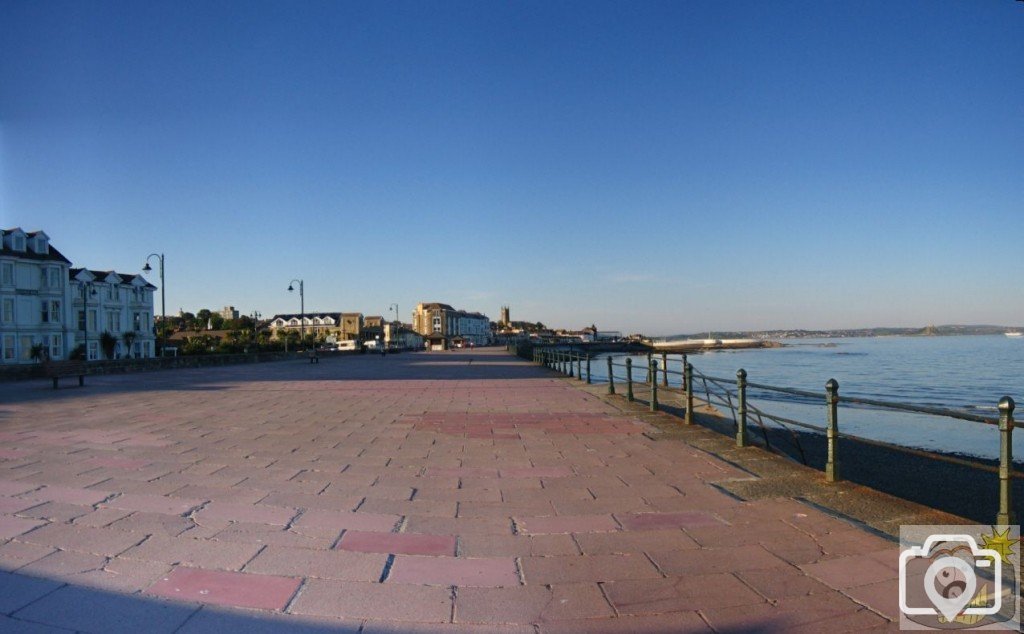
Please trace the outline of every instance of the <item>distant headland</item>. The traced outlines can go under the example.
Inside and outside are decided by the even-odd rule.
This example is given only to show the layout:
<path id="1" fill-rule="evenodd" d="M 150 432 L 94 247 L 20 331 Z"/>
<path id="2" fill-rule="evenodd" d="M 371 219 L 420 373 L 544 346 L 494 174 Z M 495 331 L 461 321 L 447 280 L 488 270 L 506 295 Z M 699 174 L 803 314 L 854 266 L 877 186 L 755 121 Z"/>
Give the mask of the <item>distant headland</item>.
<path id="1" fill-rule="evenodd" d="M 879 327 L 855 329 L 828 329 L 822 330 L 788 329 L 752 331 L 714 331 L 713 336 L 718 339 L 741 338 L 775 339 L 806 338 L 872 337 L 889 336 L 952 336 L 975 335 L 1000 335 L 1010 331 L 1019 331 L 1023 328 L 1019 326 L 979 325 L 929 325 L 922 327 Z M 667 340 L 710 337 L 712 333 L 704 333 L 674 335 L 663 338 Z"/>

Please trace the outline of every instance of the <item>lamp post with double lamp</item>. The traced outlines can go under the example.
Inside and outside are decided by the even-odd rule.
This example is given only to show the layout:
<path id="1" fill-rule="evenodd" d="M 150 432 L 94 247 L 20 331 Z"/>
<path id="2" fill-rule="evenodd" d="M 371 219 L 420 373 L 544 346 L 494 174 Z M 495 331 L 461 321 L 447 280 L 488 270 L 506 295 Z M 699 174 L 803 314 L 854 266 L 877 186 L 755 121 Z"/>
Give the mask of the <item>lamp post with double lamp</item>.
<path id="1" fill-rule="evenodd" d="M 303 280 L 297 279 L 292 279 L 287 289 L 290 293 L 294 291 L 293 283 L 298 282 L 299 286 L 300 304 L 300 341 L 304 346 L 304 284 Z"/>
<path id="2" fill-rule="evenodd" d="M 152 271 L 149 261 L 154 257 L 158 258 L 159 264 L 160 287 L 161 293 L 161 332 L 165 332 L 167 327 L 165 307 L 165 288 L 164 267 L 165 259 L 164 254 L 152 253 L 147 257 L 142 271 L 147 273 Z M 163 357 L 166 340 L 161 336 L 160 348 L 161 353 Z"/>
<path id="3" fill-rule="evenodd" d="M 253 328 L 252 333 L 252 342 L 254 346 L 258 349 L 258 343 L 257 339 L 258 329 L 258 324 L 259 320 L 262 315 L 257 310 L 252 313 Z"/>
<path id="4" fill-rule="evenodd" d="M 393 310 L 395 314 L 395 326 L 391 338 L 393 342 L 396 338 L 396 336 L 401 327 L 399 308 L 397 303 L 392 303 L 389 307 L 389 311 Z"/>
<path id="5" fill-rule="evenodd" d="M 82 283 L 82 317 L 81 324 L 84 335 L 85 361 L 89 361 L 88 332 L 88 297 L 96 297 L 96 291 L 93 287 L 93 282 L 88 281 Z"/>

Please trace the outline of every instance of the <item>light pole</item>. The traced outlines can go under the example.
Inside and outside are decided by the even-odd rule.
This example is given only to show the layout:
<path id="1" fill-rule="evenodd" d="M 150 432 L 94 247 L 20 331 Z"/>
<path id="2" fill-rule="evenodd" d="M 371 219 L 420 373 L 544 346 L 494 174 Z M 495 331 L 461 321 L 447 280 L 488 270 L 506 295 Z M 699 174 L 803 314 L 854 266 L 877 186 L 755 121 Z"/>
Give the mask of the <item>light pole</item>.
<path id="1" fill-rule="evenodd" d="M 165 261 L 164 254 L 151 253 L 146 259 L 145 265 L 141 271 L 149 273 L 152 269 L 149 263 L 150 259 L 154 257 L 158 257 L 159 263 L 160 287 L 161 291 L 161 331 L 165 332 L 166 326 L 165 295 L 164 263 Z M 161 336 L 161 357 L 164 354 L 165 342 Z"/>
<path id="2" fill-rule="evenodd" d="M 288 291 L 293 293 L 294 289 L 293 285 L 294 281 L 299 283 L 300 305 L 300 340 L 304 346 L 304 280 L 294 279 L 289 284 Z"/>
<path id="3" fill-rule="evenodd" d="M 261 315 L 257 310 L 252 313 L 253 327 L 252 341 L 255 347 L 257 344 L 258 321 Z"/>
<path id="4" fill-rule="evenodd" d="M 88 336 L 88 297 L 97 295 L 92 282 L 82 282 L 82 326 L 84 334 L 85 360 L 89 361 Z"/>
<path id="5" fill-rule="evenodd" d="M 392 333 L 392 340 L 395 340 L 398 333 L 401 327 L 401 322 L 400 317 L 399 308 L 397 303 L 393 303 L 389 305 L 389 310 L 393 310 L 395 313 L 395 325 L 394 329 Z"/>

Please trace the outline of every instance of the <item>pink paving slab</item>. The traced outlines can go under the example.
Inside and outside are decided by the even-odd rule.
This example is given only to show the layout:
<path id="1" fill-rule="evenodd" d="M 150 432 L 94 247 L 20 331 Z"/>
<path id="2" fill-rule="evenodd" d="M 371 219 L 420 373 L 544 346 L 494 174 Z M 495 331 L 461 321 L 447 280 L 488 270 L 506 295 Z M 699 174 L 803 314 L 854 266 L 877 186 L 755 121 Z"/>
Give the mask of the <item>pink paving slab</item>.
<path id="1" fill-rule="evenodd" d="M 223 571 L 178 567 L 147 590 L 148 594 L 174 599 L 220 605 L 271 610 L 283 610 L 294 595 L 302 581 L 294 578 Z"/>

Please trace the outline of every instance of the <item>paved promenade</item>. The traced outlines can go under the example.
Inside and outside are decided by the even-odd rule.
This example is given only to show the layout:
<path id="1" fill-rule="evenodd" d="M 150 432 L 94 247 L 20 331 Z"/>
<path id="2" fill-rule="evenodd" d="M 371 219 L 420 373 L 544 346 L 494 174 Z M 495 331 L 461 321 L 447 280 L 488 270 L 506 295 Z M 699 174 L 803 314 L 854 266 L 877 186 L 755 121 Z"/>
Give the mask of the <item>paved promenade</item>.
<path id="1" fill-rule="evenodd" d="M 359 631 L 364 632 L 831 632 L 895 629 L 897 549 L 893 543 L 791 498 L 740 501 L 714 484 L 752 476 L 679 438 L 662 438 L 648 417 L 619 400 L 608 401 L 561 377 L 498 350 L 332 358 L 313 366 L 301 361 L 87 378 L 86 387 L 51 390 L 47 380 L 0 384 L 0 632 L 183 632 Z"/>

